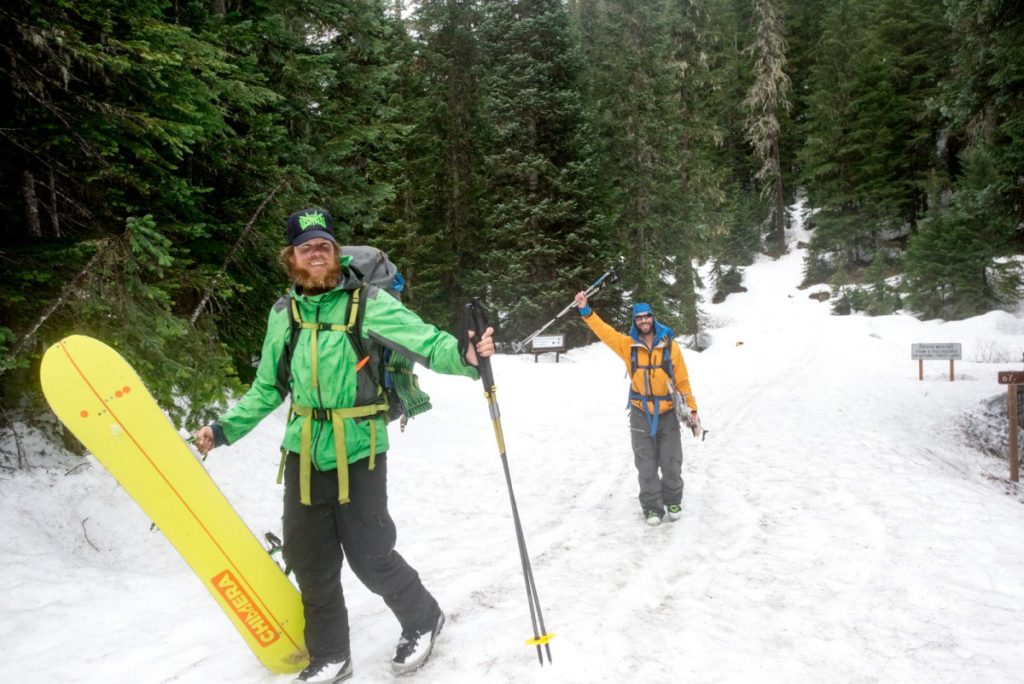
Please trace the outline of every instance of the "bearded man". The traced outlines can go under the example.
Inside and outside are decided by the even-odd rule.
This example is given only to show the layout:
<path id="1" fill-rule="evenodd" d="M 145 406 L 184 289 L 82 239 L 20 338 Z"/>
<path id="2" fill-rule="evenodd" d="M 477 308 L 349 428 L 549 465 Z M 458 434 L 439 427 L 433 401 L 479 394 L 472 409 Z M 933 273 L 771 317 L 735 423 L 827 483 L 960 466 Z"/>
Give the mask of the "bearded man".
<path id="1" fill-rule="evenodd" d="M 216 446 L 236 443 L 290 395 L 291 408 L 282 444 L 284 481 L 283 555 L 299 583 L 305 616 L 305 640 L 311 661 L 295 681 L 322 684 L 342 681 L 353 675 L 348 616 L 340 578 L 345 556 L 352 571 L 371 591 L 381 596 L 403 628 L 391 664 L 397 675 L 420 668 L 428 658 L 446 617 L 415 571 L 395 550 L 396 528 L 387 508 L 387 453 L 386 404 L 381 404 L 380 388 L 370 372 L 385 347 L 441 373 L 477 378 L 477 360 L 493 354 L 492 329 L 488 328 L 475 344 L 466 344 L 463 357 L 456 338 L 423 321 L 394 297 L 371 285 L 365 285 L 348 266 L 352 257 L 341 256 L 330 213 L 315 207 L 293 213 L 287 220 L 281 260 L 294 287 L 272 307 L 255 380 L 247 393 L 224 416 L 197 431 L 195 444 L 203 455 Z M 353 345 L 351 313 L 363 306 L 358 343 Z"/>
<path id="2" fill-rule="evenodd" d="M 690 412 L 688 421 L 696 436 L 700 424 L 687 370 L 679 345 L 674 341 L 672 330 L 658 321 L 651 306 L 644 302 L 635 303 L 632 309 L 632 325 L 628 335 L 618 332 L 596 314 L 589 305 L 587 293 L 583 290 L 575 296 L 575 304 L 586 325 L 625 362 L 631 383 L 628 399 L 631 440 L 640 489 L 638 499 L 646 523 L 651 526 L 659 526 L 666 514 L 671 522 L 681 519 L 684 482 L 681 472 L 683 457 L 679 419 L 676 409 L 677 400 L 683 402 Z"/>

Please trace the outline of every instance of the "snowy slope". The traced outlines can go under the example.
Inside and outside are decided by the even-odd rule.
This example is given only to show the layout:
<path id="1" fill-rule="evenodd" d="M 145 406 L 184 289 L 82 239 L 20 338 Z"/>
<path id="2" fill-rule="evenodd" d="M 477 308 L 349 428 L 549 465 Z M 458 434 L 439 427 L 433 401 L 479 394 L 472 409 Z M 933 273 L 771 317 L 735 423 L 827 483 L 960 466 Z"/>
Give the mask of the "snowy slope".
<path id="1" fill-rule="evenodd" d="M 1019 367 L 1024 345 L 1024 313 L 995 312 L 960 323 L 920 322 L 906 316 L 836 318 L 799 288 L 803 252 L 795 249 L 779 260 L 763 260 L 746 270 L 746 292 L 704 309 L 717 324 L 712 348 L 685 355 L 709 439 L 703 444 L 684 436 L 686 490 L 683 521 L 649 529 L 641 520 L 626 423 L 624 365 L 599 343 L 553 359 L 498 355 L 494 365 L 510 467 L 554 657 L 554 666 L 539 667 L 535 652 L 523 643 L 532 633 L 501 465 L 480 384 L 420 371 L 435 408 L 393 436 L 389 471 L 392 512 L 399 526 L 399 550 L 417 569 L 450 617 L 430 663 L 408 682 L 1018 682 L 1024 667 L 1019 629 L 1024 619 L 1024 505 L 1017 489 L 1005 483 L 1006 464 L 965 444 L 957 424 L 1004 388 L 996 384 L 996 370 Z M 181 560 L 101 467 L 89 458 L 83 466 L 0 473 L 0 644 L 0 682 L 287 682 L 263 670 Z M 213 451 L 206 466 L 255 532 L 279 531 L 281 489 L 274 484 L 283 414 L 277 413 L 236 446 Z M 395 618 L 345 570 L 357 682 L 393 682 L 388 662 L 399 633 Z M 946 362 L 926 363 L 923 383 L 910 356 L 911 342 L 962 342 L 965 353 L 951 384 Z"/>

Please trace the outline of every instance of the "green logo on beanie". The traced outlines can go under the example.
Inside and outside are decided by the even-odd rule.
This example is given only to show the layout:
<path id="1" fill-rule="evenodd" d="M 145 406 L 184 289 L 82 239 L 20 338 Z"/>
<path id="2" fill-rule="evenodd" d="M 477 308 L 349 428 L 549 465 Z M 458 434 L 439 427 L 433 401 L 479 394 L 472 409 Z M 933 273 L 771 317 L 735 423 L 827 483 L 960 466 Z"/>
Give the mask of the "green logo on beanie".
<path id="1" fill-rule="evenodd" d="M 303 231 L 313 226 L 317 226 L 322 228 L 327 229 L 326 219 L 323 213 L 319 212 L 314 212 L 298 216 L 299 226 Z"/>

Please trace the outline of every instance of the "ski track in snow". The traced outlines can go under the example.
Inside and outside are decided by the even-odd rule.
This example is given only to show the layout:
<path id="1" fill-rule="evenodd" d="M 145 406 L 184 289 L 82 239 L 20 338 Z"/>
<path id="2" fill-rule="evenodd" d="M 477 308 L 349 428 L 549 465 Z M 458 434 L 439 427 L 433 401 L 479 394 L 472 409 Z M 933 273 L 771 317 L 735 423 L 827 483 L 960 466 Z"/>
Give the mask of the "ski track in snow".
<path id="1" fill-rule="evenodd" d="M 1024 610 L 1021 496 L 1003 483 L 1005 464 L 975 452 L 959 440 L 953 421 L 1002 388 L 993 381 L 998 365 L 971 362 L 972 351 L 1000 344 L 1011 353 L 1024 337 L 1024 317 L 998 312 L 960 323 L 922 322 L 906 317 L 833 317 L 800 286 L 803 252 L 795 249 L 778 260 L 762 259 L 745 271 L 746 292 L 705 308 L 721 325 L 704 353 L 684 352 L 709 439 L 702 443 L 684 435 L 684 519 L 652 529 L 642 523 L 627 425 L 625 364 L 598 342 L 561 357 L 497 356 L 494 365 L 509 465 L 555 663 L 541 667 L 526 641 L 532 634 L 506 487 L 494 435 L 479 383 L 418 371 L 435 409 L 411 421 L 405 434 L 393 429 L 389 465 L 391 507 L 399 529 L 398 549 L 417 569 L 450 617 L 429 664 L 406 682 L 1017 682 L 1024 665 L 1018 635 Z M 0 479 L 0 572 L 4 578 L 1 681 L 289 682 L 262 669 L 177 554 L 100 466 L 93 463 L 68 476 L 59 468 L 4 473 Z M 205 465 L 257 535 L 279 528 L 281 489 L 274 484 L 283 408 L 237 445 L 213 451 Z M 350 614 L 356 682 L 394 682 L 388 663 L 399 630 L 395 619 L 346 569 L 343 578 Z M 908 346 L 921 341 L 961 341 L 965 351 L 952 384 L 945 361 L 928 363 L 921 383 Z"/>

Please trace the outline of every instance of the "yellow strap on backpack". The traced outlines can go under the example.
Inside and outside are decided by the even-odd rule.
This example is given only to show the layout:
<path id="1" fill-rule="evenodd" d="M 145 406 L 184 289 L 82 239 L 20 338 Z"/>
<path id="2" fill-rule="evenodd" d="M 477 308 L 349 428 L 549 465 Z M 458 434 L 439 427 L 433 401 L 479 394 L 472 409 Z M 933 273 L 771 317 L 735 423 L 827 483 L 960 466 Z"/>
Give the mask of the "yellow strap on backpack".
<path id="1" fill-rule="evenodd" d="M 378 404 L 345 408 L 322 409 L 294 404 L 290 407 L 289 422 L 292 413 L 304 418 L 301 433 L 300 466 L 300 502 L 311 506 L 310 484 L 312 461 L 312 422 L 315 416 L 318 420 L 330 420 L 333 431 L 339 488 L 339 503 L 349 503 L 349 489 L 348 466 L 344 419 L 369 418 L 388 409 L 387 401 L 383 400 L 383 394 L 378 386 Z M 356 328 L 361 288 L 352 292 L 347 325 L 312 323 L 302 320 L 295 298 L 290 301 L 293 319 L 300 328 L 310 330 L 312 387 L 318 390 L 318 331 L 325 330 L 349 333 Z M 375 466 L 376 442 L 376 421 L 370 420 L 370 438 L 369 469 L 373 470 Z M 284 454 L 278 477 L 280 483 L 284 459 Z M 357 367 L 357 372 L 366 360 L 362 359 Z M 314 415 L 322 412 L 322 416 Z"/>
<path id="2" fill-rule="evenodd" d="M 349 487 L 347 451 L 345 443 L 345 419 L 369 418 L 387 409 L 387 403 L 348 408 L 321 409 L 293 404 L 289 411 L 305 419 L 302 426 L 300 456 L 300 501 L 305 505 L 311 505 L 310 484 L 312 461 L 312 422 L 315 418 L 319 420 L 329 420 L 332 424 L 339 486 L 339 503 L 349 503 Z M 369 423 L 370 427 L 370 438 L 369 469 L 373 470 L 375 466 L 376 442 L 376 421 L 371 419 Z M 315 414 L 322 411 L 322 417 Z"/>

